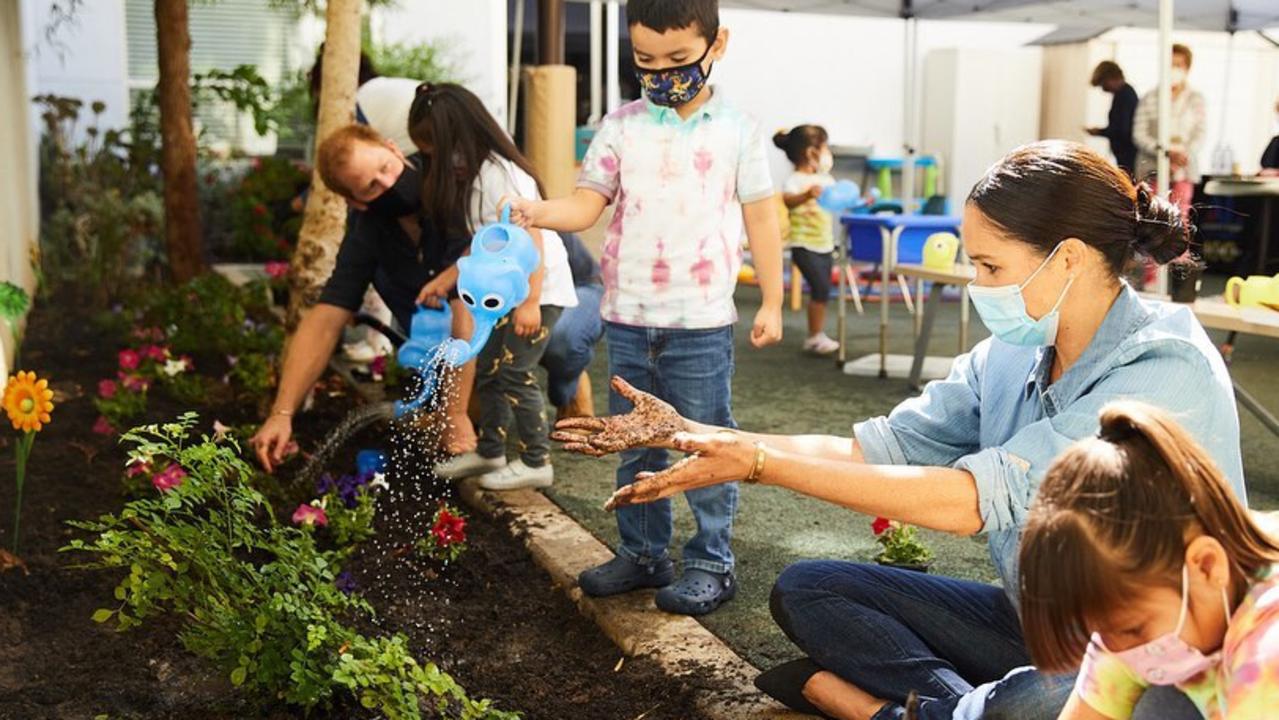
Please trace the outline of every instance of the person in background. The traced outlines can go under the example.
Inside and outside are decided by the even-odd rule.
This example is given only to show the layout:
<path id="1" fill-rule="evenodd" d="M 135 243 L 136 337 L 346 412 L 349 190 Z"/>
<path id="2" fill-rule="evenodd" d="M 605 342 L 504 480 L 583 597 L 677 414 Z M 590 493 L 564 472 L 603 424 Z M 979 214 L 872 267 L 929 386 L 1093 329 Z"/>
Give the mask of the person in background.
<path id="1" fill-rule="evenodd" d="M 562 237 L 578 300 L 576 307 L 566 308 L 552 330 L 541 363 L 547 371 L 548 379 L 547 393 L 551 402 L 556 408 L 556 418 L 594 416 L 590 377 L 585 372 L 594 358 L 594 349 L 604 333 L 603 321 L 600 315 L 600 307 L 604 291 L 600 266 L 580 238 L 575 233 L 562 233 Z"/>
<path id="2" fill-rule="evenodd" d="M 557 233 L 534 226 L 528 229 L 541 255 L 542 263 L 529 278 L 529 297 L 498 323 L 475 362 L 475 393 L 480 409 L 477 451 L 453 457 L 435 469 L 439 478 L 458 479 L 479 475 L 478 485 L 488 490 L 505 490 L 549 486 L 553 481 L 549 436 L 542 391 L 533 372 L 546 350 L 549 337 L 563 310 L 578 304 L 565 249 Z M 501 199 L 510 196 L 539 200 L 545 195 L 532 166 L 478 98 L 466 88 L 452 83 L 421 83 L 409 113 L 410 136 L 427 163 L 422 191 L 422 213 L 447 234 L 470 236 L 484 226 L 499 222 Z M 417 299 L 420 304 L 437 305 L 456 292 L 459 268 L 455 265 L 423 285 Z M 506 455 L 508 434 L 518 441 L 519 457 L 508 463 Z"/>
<path id="3" fill-rule="evenodd" d="M 831 171 L 834 162 L 825 128 L 815 125 L 800 125 L 788 131 L 779 132 L 773 136 L 774 145 L 785 152 L 795 169 L 783 185 L 783 201 L 789 209 L 790 228 L 789 243 L 793 263 L 798 267 L 810 290 L 808 310 L 808 336 L 803 345 L 804 351 L 827 356 L 839 349 L 839 344 L 824 333 L 827 303 L 831 292 L 832 257 L 834 249 L 833 217 L 818 205 L 817 199 L 825 188 L 835 183 Z M 799 278 L 792 278 L 791 282 L 799 282 Z"/>
<path id="4" fill-rule="evenodd" d="M 1211 456 L 1165 412 L 1136 401 L 1119 401 L 1102 409 L 1098 436 L 1080 440 L 1058 457 L 1047 472 L 1025 526 L 1020 547 L 1020 601 L 1026 644 L 1037 667 L 1045 672 L 1079 673 L 1060 720 L 1127 720 L 1149 687 L 1176 686 L 1208 720 L 1269 720 L 1279 714 L 1279 532 L 1279 515 L 1249 512 Z"/>
<path id="5" fill-rule="evenodd" d="M 405 157 L 395 144 L 367 125 L 351 124 L 337 130 L 320 144 L 315 164 L 326 186 L 346 199 L 351 209 L 333 270 L 316 304 L 306 314 L 290 342 L 271 412 L 250 442 L 268 473 L 281 461 L 292 432 L 292 417 L 325 369 L 333 349 L 372 286 L 384 298 L 400 327 L 409 327 L 420 287 L 454 265 L 469 245 L 470 237 L 462 234 L 445 235 L 421 217 L 424 160 L 418 153 Z M 471 317 L 461 302 L 453 297 L 454 337 L 470 338 Z M 449 417 L 466 421 L 466 397 L 461 397 L 447 409 Z M 468 438 L 442 438 L 446 449 Z M 470 381 L 461 382 L 463 392 L 469 393 Z M 474 448 L 473 431 L 468 439 Z"/>
<path id="6" fill-rule="evenodd" d="M 1168 153 L 1171 169 L 1170 188 L 1155 188 L 1159 191 L 1170 191 L 1170 198 L 1186 213 L 1190 210 L 1194 192 L 1194 186 L 1200 179 L 1198 157 L 1206 137 L 1206 113 L 1204 95 L 1188 85 L 1188 74 L 1192 66 L 1193 54 L 1185 44 L 1174 44 L 1172 49 L 1170 139 Z M 1155 174 L 1158 148 L 1158 88 L 1142 96 L 1138 105 L 1133 127 L 1133 137 L 1139 151 L 1135 176 L 1138 181 L 1149 180 Z"/>
<path id="7" fill-rule="evenodd" d="M 1262 176 L 1279 176 L 1279 100 L 1277 100 L 1274 107 L 1275 112 L 1274 135 L 1264 151 L 1260 163 Z"/>
<path id="8" fill-rule="evenodd" d="M 1108 116 L 1108 126 L 1101 128 L 1087 128 L 1086 132 L 1090 135 L 1107 139 L 1117 164 L 1133 177 L 1136 165 L 1137 147 L 1133 138 L 1134 118 L 1139 100 L 1136 91 L 1126 80 L 1122 69 L 1116 62 L 1106 60 L 1099 63 L 1092 73 L 1091 86 L 1099 88 L 1113 96 Z"/>
<path id="9" fill-rule="evenodd" d="M 757 349 L 781 341 L 782 280 L 776 196 L 769 173 L 766 142 L 756 123 L 731 105 L 720 90 L 706 83 L 715 63 L 724 56 L 730 33 L 719 25 L 718 0 L 628 0 L 627 15 L 636 71 L 646 96 L 607 115 L 590 146 L 573 196 L 541 202 L 511 199 L 512 218 L 530 226 L 576 232 L 595 225 L 609 203 L 615 204 L 601 259 L 605 291 L 602 308 L 608 342 L 610 373 L 645 391 L 653 392 L 696 421 L 733 426 L 731 403 L 736 313 L 734 292 L 741 266 L 743 230 L 748 238 L 763 301 L 751 327 L 750 340 Z M 731 538 L 738 493 L 736 483 L 687 492 L 698 530 L 683 547 L 683 574 L 677 582 L 669 548 L 674 529 L 670 500 L 617 513 L 620 541 L 615 558 L 578 576 L 579 587 L 588 595 L 599 597 L 656 587 L 658 609 L 690 615 L 709 613 L 737 594 Z M 636 448 L 624 452 L 615 483 L 621 488 L 669 464 L 665 448 Z M 616 383 L 608 408 L 613 414 L 630 411 L 632 395 L 623 395 Z"/>

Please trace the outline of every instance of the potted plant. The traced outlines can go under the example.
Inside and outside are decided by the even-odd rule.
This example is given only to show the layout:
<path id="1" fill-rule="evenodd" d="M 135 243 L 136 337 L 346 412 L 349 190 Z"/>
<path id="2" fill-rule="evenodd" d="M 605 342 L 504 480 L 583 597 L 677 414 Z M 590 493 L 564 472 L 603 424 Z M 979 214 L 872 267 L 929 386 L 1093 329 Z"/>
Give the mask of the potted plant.
<path id="1" fill-rule="evenodd" d="M 933 552 L 917 536 L 917 531 L 915 527 L 882 517 L 877 517 L 872 524 L 872 529 L 882 549 L 874 559 L 878 564 L 923 572 L 928 572 L 933 558 Z"/>

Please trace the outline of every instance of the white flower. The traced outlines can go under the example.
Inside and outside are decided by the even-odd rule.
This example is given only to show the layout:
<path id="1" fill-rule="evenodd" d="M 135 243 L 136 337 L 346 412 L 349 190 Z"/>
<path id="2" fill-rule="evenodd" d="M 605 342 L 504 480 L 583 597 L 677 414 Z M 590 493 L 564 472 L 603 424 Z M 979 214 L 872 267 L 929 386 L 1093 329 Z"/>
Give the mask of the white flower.
<path id="1" fill-rule="evenodd" d="M 378 472 L 373 475 L 368 485 L 371 488 L 389 489 L 389 485 L 385 478 L 385 473 Z"/>
<path id="2" fill-rule="evenodd" d="M 214 436 L 214 440 L 220 440 L 232 431 L 232 428 L 223 424 L 219 420 L 215 420 L 213 424 Z"/>
<path id="3" fill-rule="evenodd" d="M 163 370 L 164 374 L 170 377 L 173 377 L 186 371 L 187 367 L 187 363 L 183 358 L 166 360 Z"/>

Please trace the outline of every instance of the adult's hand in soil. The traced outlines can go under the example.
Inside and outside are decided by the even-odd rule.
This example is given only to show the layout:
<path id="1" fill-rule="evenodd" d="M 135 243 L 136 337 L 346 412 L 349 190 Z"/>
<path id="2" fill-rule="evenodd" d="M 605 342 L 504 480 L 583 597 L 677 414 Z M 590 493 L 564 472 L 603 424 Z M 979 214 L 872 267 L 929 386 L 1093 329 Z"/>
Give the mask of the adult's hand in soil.
<path id="1" fill-rule="evenodd" d="M 273 414 L 262 424 L 250 441 L 256 451 L 258 459 L 267 473 L 272 473 L 275 466 L 283 462 L 292 436 L 292 418 L 286 415 Z"/>
<path id="2" fill-rule="evenodd" d="M 551 437 L 564 444 L 565 450 L 597 457 L 637 447 L 658 447 L 671 448 L 676 434 L 688 430 L 688 422 L 669 404 L 649 394 L 636 389 L 621 378 L 615 376 L 612 380 L 613 390 L 633 404 L 633 409 L 628 413 L 612 416 L 567 418 L 556 423 L 556 430 Z"/>
<path id="3" fill-rule="evenodd" d="M 690 454 L 682 460 L 658 473 L 640 472 L 634 482 L 617 490 L 603 507 L 608 511 L 626 506 L 650 502 L 686 491 L 745 479 L 750 473 L 755 457 L 754 444 L 734 433 L 721 431 L 713 434 L 700 434 L 678 433 L 673 440 L 673 448 Z"/>

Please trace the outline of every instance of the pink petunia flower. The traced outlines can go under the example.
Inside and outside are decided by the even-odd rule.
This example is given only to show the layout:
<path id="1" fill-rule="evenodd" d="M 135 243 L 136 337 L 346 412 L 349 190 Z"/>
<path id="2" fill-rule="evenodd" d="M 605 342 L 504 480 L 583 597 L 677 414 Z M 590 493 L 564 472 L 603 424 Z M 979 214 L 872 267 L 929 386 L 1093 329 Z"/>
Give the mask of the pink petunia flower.
<path id="1" fill-rule="evenodd" d="M 131 349 L 126 349 L 119 352 L 118 357 L 119 367 L 124 370 L 133 370 L 138 368 L 141 358 L 137 352 Z"/>
<path id="2" fill-rule="evenodd" d="M 289 263 L 276 261 L 274 262 L 267 262 L 265 265 L 265 271 L 268 276 L 273 279 L 280 279 L 286 277 L 289 272 Z"/>
<path id="3" fill-rule="evenodd" d="M 111 436 L 115 434 L 115 429 L 105 417 L 99 415 L 92 428 L 92 432 L 103 435 Z"/>
<path id="4" fill-rule="evenodd" d="M 145 474 L 150 473 L 152 469 L 150 463 L 142 460 L 134 460 L 127 465 L 125 471 L 126 476 L 130 478 Z"/>
<path id="5" fill-rule="evenodd" d="M 323 508 L 318 506 L 307 504 L 300 504 L 292 516 L 292 523 L 308 527 L 315 525 L 323 526 L 327 526 L 327 516 Z"/>
<path id="6" fill-rule="evenodd" d="M 172 489 L 181 485 L 187 474 L 179 465 L 170 463 L 170 465 L 160 472 L 152 476 L 152 483 L 159 491 L 167 491 Z"/>
<path id="7" fill-rule="evenodd" d="M 112 399 L 116 394 L 117 390 L 117 386 L 116 382 L 110 379 L 104 379 L 99 381 L 98 386 L 98 392 L 100 396 L 105 399 Z"/>
<path id="8" fill-rule="evenodd" d="M 158 345 L 153 344 L 146 347 L 142 350 L 142 354 L 147 358 L 157 362 L 163 362 L 168 358 L 169 354 L 168 349 Z"/>

